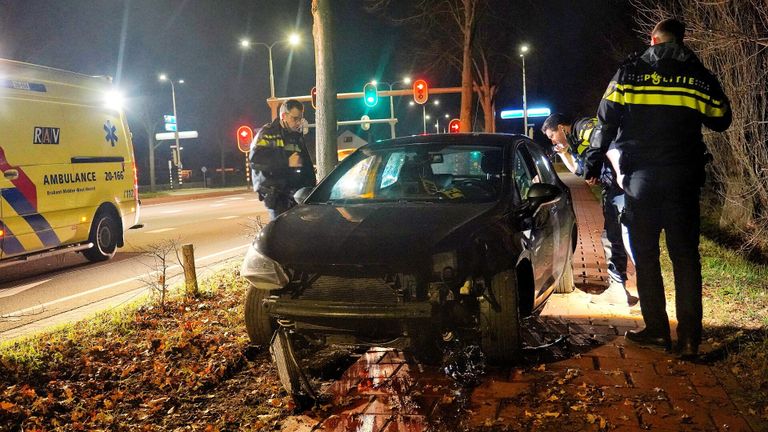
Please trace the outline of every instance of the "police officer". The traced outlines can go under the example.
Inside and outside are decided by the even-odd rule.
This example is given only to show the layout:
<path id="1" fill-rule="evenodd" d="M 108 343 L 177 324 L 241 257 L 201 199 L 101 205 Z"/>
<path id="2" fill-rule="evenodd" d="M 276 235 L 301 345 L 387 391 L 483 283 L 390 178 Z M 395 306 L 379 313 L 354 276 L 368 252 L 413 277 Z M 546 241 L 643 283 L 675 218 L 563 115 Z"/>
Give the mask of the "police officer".
<path id="1" fill-rule="evenodd" d="M 600 174 L 605 153 L 613 153 L 612 162 L 617 163 L 626 199 L 626 222 L 637 271 L 637 283 L 645 329 L 638 331 L 628 331 L 625 336 L 628 341 L 643 345 L 671 348 L 670 328 L 666 311 L 665 295 L 659 260 L 659 234 L 664 229 L 669 254 L 673 264 L 678 328 L 677 350 L 682 358 L 692 358 L 697 356 L 702 334 L 702 287 L 700 257 L 698 249 L 700 229 L 699 211 L 699 195 L 703 180 L 705 147 L 702 140 L 701 126 L 720 132 L 729 128 L 732 117 L 729 103 L 718 81 L 701 63 L 694 53 L 683 44 L 685 25 L 676 19 L 668 19 L 657 23 L 651 34 L 651 45 L 643 54 L 632 56 L 623 63 L 611 81 L 601 101 L 598 112 L 598 122 L 586 158 L 586 178 L 594 183 Z"/>
<path id="2" fill-rule="evenodd" d="M 607 263 L 610 280 L 609 287 L 598 298 L 592 297 L 591 302 L 615 305 L 626 305 L 629 301 L 636 302 L 637 298 L 629 296 L 624 286 L 627 279 L 628 241 L 627 228 L 620 223 L 620 216 L 624 208 L 624 199 L 623 190 L 615 183 L 615 177 L 609 164 L 605 164 L 599 180 L 602 187 L 602 204 L 604 219 L 604 229 L 602 235 L 602 242 Z M 579 176 L 583 175 L 583 154 L 589 146 L 591 137 L 597 122 L 596 118 L 585 117 L 577 119 L 572 123 L 561 113 L 551 114 L 544 122 L 541 131 L 553 142 L 554 150 L 569 170 Z"/>
<path id="3" fill-rule="evenodd" d="M 314 186 L 316 182 L 313 165 L 302 135 L 303 117 L 303 105 L 292 98 L 280 106 L 278 118 L 262 127 L 256 135 L 251 145 L 249 156 L 252 171 L 253 187 L 268 210 L 271 221 L 294 205 L 293 195 L 296 190 L 306 186 Z"/>

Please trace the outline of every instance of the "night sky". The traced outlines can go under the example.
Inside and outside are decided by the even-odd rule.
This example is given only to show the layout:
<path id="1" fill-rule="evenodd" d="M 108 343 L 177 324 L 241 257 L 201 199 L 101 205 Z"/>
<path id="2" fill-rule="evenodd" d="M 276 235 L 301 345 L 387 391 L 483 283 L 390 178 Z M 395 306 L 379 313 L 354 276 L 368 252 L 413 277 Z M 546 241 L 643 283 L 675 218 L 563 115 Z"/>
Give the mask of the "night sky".
<path id="1" fill-rule="evenodd" d="M 254 0 L 0 0 L 0 57 L 49 66 L 94 75 L 111 75 L 128 98 L 127 107 L 142 183 L 146 183 L 146 139 L 139 113 L 144 112 L 157 119 L 172 111 L 169 85 L 156 80 L 161 71 L 186 83 L 177 86 L 177 108 L 181 130 L 199 130 L 200 139 L 183 141 L 185 166 L 198 176 L 200 165 L 219 165 L 220 146 L 224 146 L 228 165 L 240 166 L 242 156 L 236 150 L 234 133 L 239 124 L 259 126 L 270 120 L 265 100 L 269 94 L 267 49 L 257 46 L 245 51 L 237 44 L 242 37 L 271 44 L 296 29 L 304 38 L 298 49 L 279 44 L 273 49 L 276 96 L 307 95 L 315 80 L 309 0 L 258 1 Z M 574 115 L 593 115 L 605 86 L 622 58 L 643 46 L 644 39 L 633 32 L 631 11 L 623 0 L 519 0 L 509 2 L 512 18 L 508 22 L 519 41 L 509 41 L 512 46 L 527 42 L 532 48 L 526 59 L 527 86 L 529 107 L 544 105 Z M 360 91 L 365 82 L 373 78 L 385 81 L 396 81 L 405 76 L 426 78 L 432 86 L 458 86 L 461 80 L 455 71 L 445 68 L 428 68 L 415 53 L 420 42 L 412 25 L 395 25 L 377 13 L 366 12 L 362 0 L 334 0 L 336 81 L 338 92 Z M 496 109 L 521 108 L 521 70 L 517 63 L 502 80 Z M 421 133 L 421 109 L 408 107 L 409 97 L 395 99 L 399 135 Z M 381 98 L 378 107 L 368 112 L 360 100 L 339 102 L 339 120 L 356 119 L 367 112 L 373 119 L 388 116 L 388 99 Z M 428 109 L 445 123 L 444 114 L 458 118 L 459 96 L 440 96 L 441 107 Z M 521 132 L 521 122 L 498 120 L 498 132 Z M 388 125 L 373 126 L 373 138 L 386 138 L 390 134 Z M 163 145 L 158 151 L 158 167 L 162 167 L 170 152 Z M 307 104 L 306 118 L 313 123 L 313 109 Z M 476 118 L 482 123 L 482 112 Z"/>

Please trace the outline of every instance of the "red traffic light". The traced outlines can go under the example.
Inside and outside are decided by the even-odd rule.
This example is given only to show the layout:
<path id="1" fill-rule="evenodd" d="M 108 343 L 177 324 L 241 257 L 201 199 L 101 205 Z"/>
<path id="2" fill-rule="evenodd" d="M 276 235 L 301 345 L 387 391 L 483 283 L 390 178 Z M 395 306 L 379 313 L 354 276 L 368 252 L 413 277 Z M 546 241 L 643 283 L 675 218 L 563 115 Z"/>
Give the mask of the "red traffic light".
<path id="1" fill-rule="evenodd" d="M 460 129 L 460 120 L 458 119 L 452 119 L 449 123 L 449 133 L 459 133 Z"/>
<path id="2" fill-rule="evenodd" d="M 240 151 L 245 153 L 249 152 L 251 143 L 253 140 L 253 130 L 248 126 L 244 125 L 237 128 L 237 144 Z"/>
<path id="3" fill-rule="evenodd" d="M 428 99 L 428 83 L 424 80 L 420 79 L 413 82 L 413 93 L 414 101 L 419 104 L 425 104 Z"/>
<path id="4" fill-rule="evenodd" d="M 311 104 L 312 108 L 316 110 L 317 108 L 317 88 L 315 87 L 314 86 L 311 90 Z"/>

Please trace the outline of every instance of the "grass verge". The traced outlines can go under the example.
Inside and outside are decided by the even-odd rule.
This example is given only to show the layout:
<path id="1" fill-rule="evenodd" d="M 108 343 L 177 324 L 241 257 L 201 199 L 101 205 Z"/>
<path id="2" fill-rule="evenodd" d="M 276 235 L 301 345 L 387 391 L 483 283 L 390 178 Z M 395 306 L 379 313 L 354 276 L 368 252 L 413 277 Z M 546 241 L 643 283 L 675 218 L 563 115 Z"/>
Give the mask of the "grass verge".
<path id="1" fill-rule="evenodd" d="M 249 430 L 272 429 L 291 411 L 293 402 L 283 391 L 266 350 L 249 345 L 242 318 L 242 299 L 246 284 L 240 279 L 235 263 L 201 283 L 201 293 L 196 299 L 174 295 L 163 308 L 153 304 L 137 304 L 43 334 L 3 344 L 0 349 L 0 431 L 65 429 L 70 430 Z"/>

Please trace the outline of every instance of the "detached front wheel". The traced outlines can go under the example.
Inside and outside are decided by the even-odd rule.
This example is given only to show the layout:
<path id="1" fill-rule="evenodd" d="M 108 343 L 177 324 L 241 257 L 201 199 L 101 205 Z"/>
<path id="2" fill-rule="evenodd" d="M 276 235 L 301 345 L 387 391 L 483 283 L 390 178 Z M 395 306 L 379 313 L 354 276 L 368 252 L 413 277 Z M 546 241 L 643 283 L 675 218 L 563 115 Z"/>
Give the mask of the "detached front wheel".
<path id="1" fill-rule="evenodd" d="M 520 331 L 520 316 L 518 306 L 518 294 L 516 272 L 508 270 L 496 274 L 492 279 L 491 292 L 480 299 L 480 313 L 481 345 L 489 360 L 497 364 L 507 364 L 514 360 L 520 349 L 521 342 Z"/>
<path id="2" fill-rule="evenodd" d="M 114 256 L 116 252 L 119 236 L 119 225 L 112 216 L 105 212 L 99 212 L 94 220 L 89 237 L 89 241 L 94 245 L 82 253 L 89 261 L 96 262 L 108 260 Z"/>
<path id="3" fill-rule="evenodd" d="M 252 343 L 256 345 L 268 346 L 275 331 L 277 328 L 277 324 L 276 320 L 269 316 L 264 301 L 272 295 L 273 291 L 261 289 L 249 286 L 246 296 L 245 305 L 245 321 L 247 332 Z"/>

